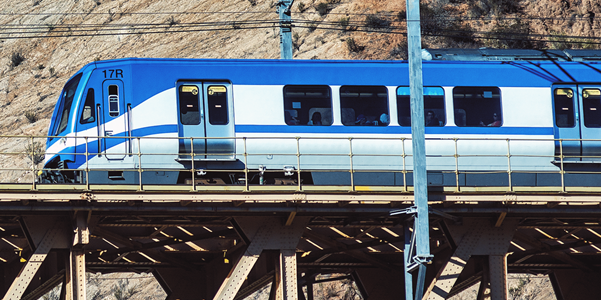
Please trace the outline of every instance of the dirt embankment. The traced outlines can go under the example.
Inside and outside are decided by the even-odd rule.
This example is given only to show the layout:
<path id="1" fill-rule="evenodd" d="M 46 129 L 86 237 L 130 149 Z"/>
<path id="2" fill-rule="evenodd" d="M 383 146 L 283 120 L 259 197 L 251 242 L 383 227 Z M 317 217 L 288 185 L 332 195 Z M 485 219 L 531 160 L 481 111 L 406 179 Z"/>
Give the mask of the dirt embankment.
<path id="1" fill-rule="evenodd" d="M 0 0 L 0 135 L 45 135 L 54 106 L 63 85 L 74 72 L 91 61 L 127 57 L 234 58 L 279 59 L 279 40 L 275 9 L 276 0 L 215 0 L 193 1 L 169 0 L 34 0 L 22 1 Z M 601 10 L 597 0 L 422 0 L 423 47 L 436 48 L 464 47 L 579 48 L 599 49 Z M 366 0 L 296 0 L 293 7 L 295 59 L 405 59 L 406 55 L 404 1 Z M 0 161 L 0 169 L 12 166 L 26 168 L 31 163 L 24 154 Z M 0 151 L 23 151 L 27 142 L 10 142 L 0 137 Z M 4 172 L 11 181 L 27 180 L 27 172 Z"/>
<path id="2" fill-rule="evenodd" d="M 127 57 L 245 58 L 279 58 L 279 38 L 276 26 L 275 0 L 211 0 L 196 2 L 171 0 L 151 1 L 147 0 L 83 1 L 49 0 L 17 1 L 0 0 L 2 33 L 0 39 L 0 134 L 44 135 L 52 110 L 63 84 L 77 69 L 94 60 Z M 556 48 L 575 47 L 598 48 L 595 37 L 599 35 L 601 8 L 594 0 L 548 0 L 544 1 L 524 0 L 458 0 L 436 1 L 422 1 L 423 41 L 424 47 L 523 47 Z M 296 26 L 293 30 L 296 59 L 401 59 L 406 57 L 404 29 L 404 2 L 377 0 L 304 0 L 293 3 L 292 14 Z M 500 32 L 509 40 L 498 40 L 493 37 Z M 572 36 L 588 36 L 590 39 L 577 39 Z"/>

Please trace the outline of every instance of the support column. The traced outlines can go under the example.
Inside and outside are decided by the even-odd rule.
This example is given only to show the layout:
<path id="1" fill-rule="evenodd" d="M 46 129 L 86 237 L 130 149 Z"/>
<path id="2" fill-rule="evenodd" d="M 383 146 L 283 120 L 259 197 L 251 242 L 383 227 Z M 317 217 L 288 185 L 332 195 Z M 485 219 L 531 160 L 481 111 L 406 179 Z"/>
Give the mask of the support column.
<path id="1" fill-rule="evenodd" d="M 464 218 L 463 225 L 449 225 L 448 227 L 457 248 L 451 257 L 443 266 L 431 284 L 425 296 L 430 300 L 440 300 L 445 299 L 451 290 L 470 257 L 474 255 L 489 255 L 489 264 L 491 288 L 491 295 L 494 295 L 492 300 L 502 299 L 506 299 L 507 292 L 506 273 L 506 256 L 509 245 L 518 223 L 518 219 L 505 219 L 502 227 L 496 227 L 494 223 L 490 219 L 484 218 Z"/>
<path id="2" fill-rule="evenodd" d="M 284 252 L 284 263 L 280 264 L 280 268 L 287 274 L 282 277 L 281 287 L 292 288 L 296 286 L 296 259 L 295 255 L 296 247 L 309 221 L 309 217 L 297 217 L 292 224 L 288 226 L 283 224 L 282 220 L 277 217 L 272 217 L 264 218 L 261 222 L 257 222 L 255 218 L 247 218 L 241 217 L 235 219 L 240 228 L 244 232 L 240 232 L 250 243 L 245 253 L 236 264 L 228 276 L 222 284 L 214 299 L 215 300 L 227 300 L 234 299 L 263 250 L 279 250 Z M 296 289 L 288 294 L 286 299 L 298 299 L 297 290 Z M 294 268 L 288 266 L 288 270 L 294 270 L 294 275 L 287 273 L 286 264 L 294 263 Z M 294 252 L 294 259 L 290 258 Z M 288 283 L 292 279 L 294 283 Z"/>
<path id="3" fill-rule="evenodd" d="M 507 255 L 503 254 L 504 255 L 489 255 L 489 264 L 491 296 L 491 300 L 503 300 L 507 299 L 508 294 L 507 285 L 507 263 L 506 259 Z"/>
<path id="4" fill-rule="evenodd" d="M 280 251 L 279 262 L 279 268 L 280 274 L 279 278 L 281 281 L 278 285 L 279 288 L 276 297 L 277 300 L 298 300 L 298 283 L 297 276 L 296 253 L 296 249 L 286 249 Z"/>
<path id="5" fill-rule="evenodd" d="M 408 270 L 407 266 L 411 259 L 410 255 L 411 251 L 411 237 L 412 233 L 410 229 L 412 223 L 407 221 L 404 227 L 404 237 L 405 241 L 403 254 L 405 263 L 404 264 L 404 268 L 405 274 L 404 272 L 405 290 L 405 300 L 413 300 L 413 278 L 412 273 Z"/>
<path id="6" fill-rule="evenodd" d="M 55 218 L 48 218 L 46 223 L 38 217 L 35 222 L 30 222 L 24 221 L 23 229 L 29 237 L 32 248 L 36 249 L 27 262 L 22 268 L 20 273 L 14 280 L 3 299 L 6 300 L 16 300 L 21 299 L 25 291 L 33 278 L 46 258 L 50 250 L 54 248 L 68 248 L 69 244 L 67 239 L 68 231 L 65 230 L 65 226 Z M 35 224 L 43 224 L 43 226 L 38 226 Z"/>
<path id="7" fill-rule="evenodd" d="M 482 277 L 479 288 L 477 296 L 477 300 L 489 300 L 490 298 L 490 269 L 488 261 L 487 263 L 483 264 Z"/>
<path id="8" fill-rule="evenodd" d="M 72 286 L 71 284 L 73 300 L 86 300 L 86 289 L 85 266 L 85 257 L 84 246 L 89 243 L 88 214 L 87 212 L 77 212 L 75 215 L 75 224 L 73 246 L 70 252 L 70 260 L 71 272 L 69 272 L 71 276 Z"/>
<path id="9" fill-rule="evenodd" d="M 73 300 L 74 298 L 73 291 L 73 287 L 75 283 L 73 281 L 73 265 L 72 252 L 67 253 L 67 258 L 65 261 L 65 275 L 61 292 L 61 300 Z"/>
<path id="10" fill-rule="evenodd" d="M 313 283 L 312 281 L 307 283 L 307 300 L 314 300 L 314 294 Z"/>

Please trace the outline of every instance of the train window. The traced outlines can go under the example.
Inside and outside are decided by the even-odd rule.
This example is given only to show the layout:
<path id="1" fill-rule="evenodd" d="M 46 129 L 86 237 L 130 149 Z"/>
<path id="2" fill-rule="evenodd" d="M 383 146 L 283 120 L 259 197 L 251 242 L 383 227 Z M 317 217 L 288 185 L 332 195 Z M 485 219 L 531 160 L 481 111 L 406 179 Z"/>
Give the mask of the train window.
<path id="1" fill-rule="evenodd" d="M 119 116 L 119 90 L 117 85 L 109 85 L 108 88 L 108 98 L 109 110 L 109 114 L 111 117 L 115 117 Z"/>
<path id="2" fill-rule="evenodd" d="M 287 125 L 317 125 L 328 126 L 332 124 L 332 108 L 331 91 L 329 86 L 322 86 L 318 85 L 312 86 L 297 86 L 289 85 L 284 87 L 284 120 Z"/>
<path id="3" fill-rule="evenodd" d="M 209 86 L 207 90 L 207 97 L 209 109 L 209 123 L 213 125 L 224 125 L 228 124 L 227 94 L 227 90 L 225 86 L 221 85 L 217 86 Z"/>
<path id="4" fill-rule="evenodd" d="M 60 111 L 57 115 L 59 119 L 57 123 L 58 125 L 55 135 L 58 135 L 66 130 L 68 123 L 71 110 L 75 93 L 80 80 L 82 76 L 80 74 L 75 77 L 69 82 L 66 85 L 61 96 L 61 106 Z"/>
<path id="5" fill-rule="evenodd" d="M 562 128 L 570 128 L 575 126 L 574 115 L 574 108 L 573 93 L 572 89 L 568 88 L 559 88 L 554 90 L 554 100 L 555 118 L 556 126 Z"/>
<path id="6" fill-rule="evenodd" d="M 91 123 L 95 122 L 94 107 L 95 102 L 94 93 L 94 89 L 89 87 L 86 98 L 80 119 L 80 124 L 84 124 Z"/>
<path id="7" fill-rule="evenodd" d="M 582 94 L 584 113 L 584 123 L 585 127 L 593 128 L 597 128 L 601 127 L 601 102 L 600 104 L 601 97 L 601 91 L 598 89 L 583 89 Z"/>
<path id="8" fill-rule="evenodd" d="M 387 88 L 383 86 L 342 86 L 340 89 L 340 99 L 342 123 L 346 126 L 387 126 L 389 123 L 388 100 Z"/>
<path id="9" fill-rule="evenodd" d="M 424 105 L 424 110 L 426 125 L 434 127 L 440 126 L 444 126 L 446 122 L 444 102 L 444 90 L 440 87 L 423 87 Z M 399 87 L 397 90 L 397 99 L 398 121 L 401 126 L 411 126 L 410 92 L 410 87 Z"/>
<path id="10" fill-rule="evenodd" d="M 181 124 L 186 125 L 196 125 L 200 124 L 199 94 L 198 86 L 193 85 L 182 85 L 179 89 L 179 98 L 180 120 Z"/>
<path id="11" fill-rule="evenodd" d="M 498 127 L 502 125 L 501 103 L 500 90 L 496 87 L 455 87 L 453 90 L 454 112 L 456 126 L 463 127 L 476 127 L 483 126 Z"/>

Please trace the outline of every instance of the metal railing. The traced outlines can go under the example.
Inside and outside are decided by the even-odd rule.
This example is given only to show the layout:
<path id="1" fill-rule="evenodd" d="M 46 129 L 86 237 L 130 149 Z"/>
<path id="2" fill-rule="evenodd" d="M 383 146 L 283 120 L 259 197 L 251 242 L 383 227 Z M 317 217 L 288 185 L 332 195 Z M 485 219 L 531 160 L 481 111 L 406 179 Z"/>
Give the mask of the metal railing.
<path id="1" fill-rule="evenodd" d="M 42 190 L 63 189 L 88 191 L 92 190 L 169 191 L 219 191 L 252 192 L 256 191 L 325 192 L 391 192 L 412 193 L 412 170 L 411 139 L 405 137 L 395 138 L 373 137 L 242 137 L 210 138 L 130 137 L 51 137 L 74 152 L 49 153 L 45 149 L 46 136 L 0 136 L 0 189 Z M 457 193 L 473 191 L 508 192 L 601 192 L 601 148 L 598 155 L 565 155 L 564 146 L 566 142 L 587 142 L 596 140 L 477 138 L 427 138 L 428 173 L 433 178 L 440 178 L 441 182 L 432 182 L 430 186 L 444 192 Z M 137 179 L 124 182 L 95 182 L 92 173 L 116 171 L 134 173 Z M 77 182 L 44 183 L 38 175 L 52 173 L 77 174 Z M 164 184 L 160 182 L 148 182 L 150 172 L 170 172 L 188 180 Z M 44 169 L 41 159 L 42 155 L 68 157 L 76 161 Z M 199 145 L 217 143 L 235 145 L 231 150 L 214 152 L 193 148 Z M 101 147 L 112 139 L 129 144 L 118 151 L 113 148 L 107 153 Z M 182 153 L 180 145 L 188 145 L 191 151 Z M 107 155 L 121 158 L 107 160 Z M 277 185 L 265 180 L 279 180 Z M 377 179 L 386 177 L 387 183 Z M 317 177 L 327 180 L 319 183 Z"/>

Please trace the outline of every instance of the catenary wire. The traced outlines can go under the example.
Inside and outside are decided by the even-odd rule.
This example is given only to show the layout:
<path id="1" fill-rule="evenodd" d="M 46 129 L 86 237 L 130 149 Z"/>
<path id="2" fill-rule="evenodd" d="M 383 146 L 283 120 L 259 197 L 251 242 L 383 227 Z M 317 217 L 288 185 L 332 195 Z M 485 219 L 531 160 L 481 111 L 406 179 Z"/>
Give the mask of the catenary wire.
<path id="1" fill-rule="evenodd" d="M 273 20 L 252 20 L 184 23 L 166 24 L 167 23 L 92 24 L 37 25 L 33 24 L 29 27 L 20 27 L 10 26 L 6 29 L 0 24 L 0 39 L 41 38 L 100 36 L 119 34 L 124 35 L 172 33 L 210 31 L 239 30 L 271 28 L 277 28 L 279 23 L 277 19 Z M 441 30 L 446 33 L 439 33 L 424 31 L 421 35 L 428 36 L 436 36 L 452 38 L 513 40 L 521 40 L 547 42 L 564 42 L 588 44 L 600 44 L 592 41 L 601 38 L 588 36 L 542 35 L 514 32 L 493 32 L 450 30 Z M 370 28 L 369 22 L 349 22 L 347 26 L 340 26 L 341 22 L 331 21 L 293 20 L 294 26 L 298 28 L 350 31 L 387 33 L 388 34 L 401 34 L 406 35 L 406 31 L 397 31 L 404 29 L 404 26 L 394 26 L 390 25 L 380 29 L 376 28 Z M 229 28 L 197 28 L 200 27 L 219 27 L 227 26 Z M 587 41 L 578 42 L 573 39 L 583 39 Z M 25 31 L 3 31 L 12 29 Z M 47 34 L 42 36 L 33 34 Z M 354 26 L 352 30 L 347 29 Z M 510 36 L 521 36 L 516 38 Z M 467 37 L 466 34 L 473 34 Z M 39 30 L 43 28 L 47 30 Z M 77 28 L 82 27 L 87 29 Z"/>

